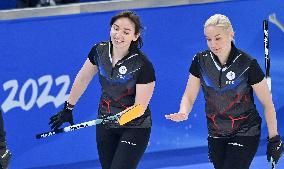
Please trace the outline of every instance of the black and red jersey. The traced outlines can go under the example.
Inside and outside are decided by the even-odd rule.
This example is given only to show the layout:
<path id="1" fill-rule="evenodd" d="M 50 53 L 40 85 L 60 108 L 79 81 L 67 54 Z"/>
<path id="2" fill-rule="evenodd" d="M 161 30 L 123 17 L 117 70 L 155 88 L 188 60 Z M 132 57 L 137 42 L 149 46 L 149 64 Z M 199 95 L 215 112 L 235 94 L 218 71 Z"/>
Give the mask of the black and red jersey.
<path id="1" fill-rule="evenodd" d="M 93 46 L 88 56 L 89 60 L 95 65 L 98 66 L 99 79 L 100 85 L 101 83 L 102 94 L 100 99 L 100 103 L 98 111 L 98 117 L 109 116 L 114 115 L 133 105 L 135 101 L 136 84 L 146 84 L 155 81 L 155 74 L 154 69 L 151 63 L 143 53 L 137 48 L 130 48 L 129 53 L 116 63 L 114 67 L 112 65 L 112 55 L 111 57 L 112 46 L 111 42 L 102 42 Z M 151 126 L 151 115 L 149 107 L 145 111 L 144 115 L 124 125 L 126 127 L 138 127 L 145 128 Z M 115 123 L 106 123 L 111 127 L 119 127 L 119 124 Z"/>
<path id="2" fill-rule="evenodd" d="M 252 136 L 259 134 L 260 130 L 261 119 L 256 109 L 254 102 L 252 85 L 258 83 L 263 80 L 264 75 L 256 60 L 247 54 L 235 47 L 232 42 L 232 49 L 226 64 L 225 65 L 221 65 L 218 57 L 208 50 L 197 54 L 194 59 L 189 72 L 196 77 L 200 78 L 205 100 L 205 109 L 209 134 L 211 136 L 220 137 L 236 135 Z"/>

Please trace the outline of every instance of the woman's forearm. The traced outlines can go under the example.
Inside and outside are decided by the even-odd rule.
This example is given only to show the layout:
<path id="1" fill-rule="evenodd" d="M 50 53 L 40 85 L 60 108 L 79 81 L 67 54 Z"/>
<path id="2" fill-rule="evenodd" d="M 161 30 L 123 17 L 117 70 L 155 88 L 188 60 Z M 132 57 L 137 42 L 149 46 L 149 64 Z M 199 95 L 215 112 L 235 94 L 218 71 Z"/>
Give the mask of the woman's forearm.
<path id="1" fill-rule="evenodd" d="M 269 137 L 270 138 L 276 136 L 274 135 L 278 135 L 277 126 L 276 113 L 274 107 L 272 106 L 273 107 L 268 107 L 264 108 L 265 113 L 265 117 L 268 129 Z"/>
<path id="2" fill-rule="evenodd" d="M 98 71 L 98 70 L 97 66 L 95 66 L 87 59 L 84 64 L 80 71 L 78 73 L 75 79 L 71 89 L 70 95 L 68 101 L 71 105 L 75 105 L 79 99 L 86 89 L 88 85 L 94 76 Z"/>
<path id="3" fill-rule="evenodd" d="M 73 105 L 75 105 L 79 99 L 86 89 L 88 85 L 91 80 L 85 80 L 77 78 L 76 78 L 71 89 L 70 96 L 68 100 L 69 103 Z"/>
<path id="4" fill-rule="evenodd" d="M 180 105 L 180 107 L 179 112 L 184 114 L 188 114 L 187 115 L 191 112 L 193 105 L 193 103 L 184 95 L 182 98 Z"/>

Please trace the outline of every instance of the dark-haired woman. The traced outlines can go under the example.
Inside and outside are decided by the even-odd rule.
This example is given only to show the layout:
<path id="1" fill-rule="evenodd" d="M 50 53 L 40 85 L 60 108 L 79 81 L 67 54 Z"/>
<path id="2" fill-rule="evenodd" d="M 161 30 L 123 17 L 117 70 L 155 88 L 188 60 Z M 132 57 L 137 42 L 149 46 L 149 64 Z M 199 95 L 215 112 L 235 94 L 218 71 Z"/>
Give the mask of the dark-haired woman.
<path id="1" fill-rule="evenodd" d="M 56 129 L 66 122 L 73 124 L 73 120 L 72 111 L 76 103 L 87 87 L 93 77 L 97 72 L 99 75 L 99 79 L 102 89 L 102 94 L 100 100 L 100 105 L 98 109 L 98 118 L 100 118 L 114 115 L 123 111 L 129 107 L 136 105 L 142 105 L 142 111 L 141 116 L 129 122 L 122 126 L 115 122 L 109 122 L 96 126 L 96 136 L 99 159 L 103 169 L 135 169 L 139 162 L 147 147 L 150 136 L 151 128 L 151 113 L 148 105 L 153 94 L 155 83 L 155 74 L 154 69 L 151 63 L 144 54 L 140 50 L 143 44 L 140 35 L 142 28 L 140 21 L 139 16 L 130 11 L 123 11 L 112 17 L 110 24 L 111 28 L 110 33 L 110 41 L 96 44 L 91 50 L 83 66 L 77 75 L 71 90 L 70 97 L 62 110 L 52 117 L 50 122 L 52 129 Z"/>

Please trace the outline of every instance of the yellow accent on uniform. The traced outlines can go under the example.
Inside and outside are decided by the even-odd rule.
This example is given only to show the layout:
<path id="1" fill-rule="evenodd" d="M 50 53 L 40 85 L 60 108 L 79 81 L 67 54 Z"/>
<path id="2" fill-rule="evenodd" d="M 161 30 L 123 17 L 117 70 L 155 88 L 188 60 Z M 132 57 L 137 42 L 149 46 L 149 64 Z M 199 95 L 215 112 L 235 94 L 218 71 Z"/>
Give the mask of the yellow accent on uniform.
<path id="1" fill-rule="evenodd" d="M 123 114 L 122 115 L 118 121 L 120 125 L 123 125 L 127 123 L 132 120 L 141 116 L 143 112 L 143 106 L 139 104 L 131 107 Z"/>

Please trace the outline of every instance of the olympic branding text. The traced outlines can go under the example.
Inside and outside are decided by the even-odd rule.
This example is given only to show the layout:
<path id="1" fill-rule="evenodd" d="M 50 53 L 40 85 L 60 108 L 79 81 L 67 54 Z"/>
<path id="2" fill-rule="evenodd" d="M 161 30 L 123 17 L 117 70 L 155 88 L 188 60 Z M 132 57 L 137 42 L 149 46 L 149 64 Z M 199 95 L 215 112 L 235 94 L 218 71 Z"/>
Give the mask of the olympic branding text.
<path id="1" fill-rule="evenodd" d="M 18 80 L 10 80 L 3 83 L 3 87 L 4 91 L 8 91 L 9 93 L 7 97 L 4 101 L 1 107 L 4 113 L 15 108 L 19 107 L 27 111 L 34 107 L 36 104 L 38 108 L 40 108 L 49 103 L 53 103 L 55 107 L 59 107 L 62 104 L 68 99 L 69 95 L 67 93 L 70 83 L 70 79 L 68 75 L 63 75 L 58 77 L 54 80 L 51 75 L 45 75 L 36 80 L 29 78 L 23 85 L 24 86 L 19 86 Z M 55 89 L 60 91 L 54 96 L 51 93 L 52 88 L 57 88 Z M 28 94 L 29 89 L 31 89 L 31 95 Z M 44 88 L 41 91 L 40 88 Z M 55 85 L 53 84 L 55 80 Z"/>

